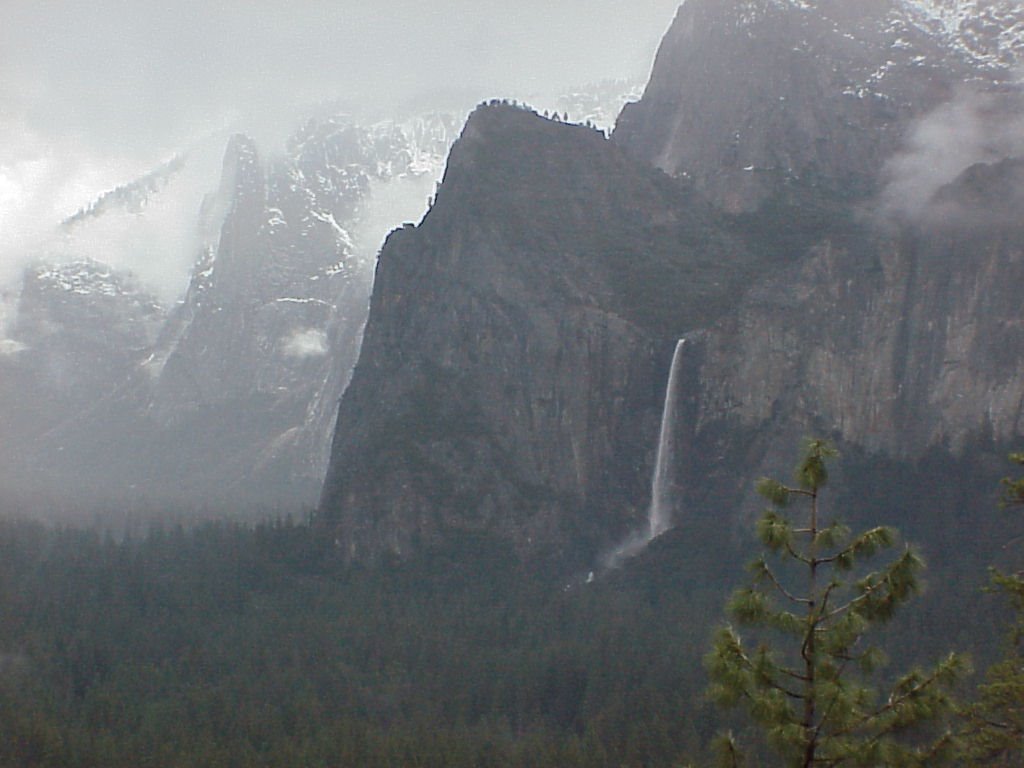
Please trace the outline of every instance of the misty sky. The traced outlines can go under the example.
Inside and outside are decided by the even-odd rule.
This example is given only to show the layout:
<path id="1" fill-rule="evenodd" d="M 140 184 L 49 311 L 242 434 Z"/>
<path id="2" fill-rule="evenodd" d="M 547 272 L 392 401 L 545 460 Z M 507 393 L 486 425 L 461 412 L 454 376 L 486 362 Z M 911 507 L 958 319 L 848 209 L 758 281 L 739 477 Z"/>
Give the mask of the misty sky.
<path id="1" fill-rule="evenodd" d="M 420 108 L 436 102 L 459 103 L 495 96 L 526 96 L 608 78 L 646 77 L 659 40 L 668 27 L 680 0 L 644 0 L 640 3 L 605 0 L 435 0 L 333 0 L 254 1 L 230 0 L 1 0 L 0 5 L 0 282 L 11 277 L 33 238 L 101 192 L 134 177 L 211 133 L 242 128 L 269 136 L 284 135 L 299 108 L 334 98 L 385 110 L 414 100 Z"/>

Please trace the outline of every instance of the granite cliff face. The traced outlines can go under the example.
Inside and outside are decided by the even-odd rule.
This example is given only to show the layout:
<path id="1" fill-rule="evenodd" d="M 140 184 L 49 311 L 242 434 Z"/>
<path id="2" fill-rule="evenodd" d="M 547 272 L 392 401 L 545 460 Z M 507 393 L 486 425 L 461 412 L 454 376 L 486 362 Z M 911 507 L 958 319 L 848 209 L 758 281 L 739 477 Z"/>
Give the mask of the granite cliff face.
<path id="1" fill-rule="evenodd" d="M 642 100 L 623 109 L 615 133 L 616 142 L 672 175 L 689 177 L 717 203 L 733 211 L 754 210 L 786 182 L 812 183 L 830 192 L 859 197 L 876 192 L 879 171 L 903 140 L 910 121 L 949 99 L 960 84 L 972 79 L 991 84 L 1007 77 L 1006 70 L 980 65 L 970 56 L 964 35 L 954 35 L 952 27 L 931 28 L 939 17 L 925 14 L 930 3 L 916 5 L 898 0 L 820 0 L 793 2 L 786 0 L 688 0 L 682 7 L 657 56 L 651 79 Z"/>
<path id="2" fill-rule="evenodd" d="M 219 232 L 205 243 L 183 303 L 177 308 L 143 370 L 152 383 L 145 414 L 167 443 L 180 444 L 178 476 L 188 476 L 204 494 L 218 486 L 242 496 L 246 485 L 275 491 L 274 500 L 286 501 L 291 494 L 308 499 L 319 485 L 323 467 L 316 457 L 324 454 L 331 416 L 320 422 L 307 420 L 308 412 L 322 396 L 337 400 L 354 362 L 369 289 L 367 262 L 360 261 L 351 235 L 339 222 L 350 225 L 369 189 L 366 177 L 337 171 L 349 166 L 323 164 L 307 178 L 302 163 L 271 165 L 268 177 L 253 141 L 236 136 L 228 146 L 220 191 L 205 203 L 205 217 L 222 222 Z M 328 147 L 340 153 L 340 139 Z"/>
<path id="3" fill-rule="evenodd" d="M 938 445 L 957 453 L 978 442 L 1011 443 L 1024 434 L 1021 406 L 1024 395 L 1024 324 L 1017 287 L 1024 276 L 1024 229 L 1018 219 L 993 223 L 986 212 L 977 212 L 980 225 L 956 222 L 908 225 L 901 232 L 880 234 L 870 246 L 857 249 L 828 239 L 814 246 L 800 263 L 765 280 L 745 297 L 736 314 L 708 334 L 698 429 L 717 420 L 734 420 L 746 427 L 759 427 L 797 420 L 805 430 L 825 430 L 866 449 L 911 459 Z"/>
<path id="4" fill-rule="evenodd" d="M 500 105 L 479 108 L 455 147 L 435 207 L 421 224 L 393 234 L 381 255 L 366 337 L 351 387 L 342 402 L 320 517 L 348 558 L 372 558 L 440 540 L 448 529 L 490 530 L 529 553 L 572 545 L 591 558 L 642 522 L 647 504 L 665 382 L 675 339 L 688 338 L 676 435 L 679 490 L 691 518 L 736 520 L 749 510 L 751 480 L 761 474 L 786 472 L 795 440 L 809 431 L 836 439 L 848 454 L 912 469 L 927 457 L 951 468 L 979 451 L 996 456 L 1024 435 L 1020 285 L 1024 239 L 1014 203 L 1020 199 L 1020 97 L 1004 65 L 959 26 L 937 26 L 938 5 L 921 2 L 691 2 L 686 2 L 663 46 L 643 100 L 623 111 L 613 140 Z"/>
<path id="5" fill-rule="evenodd" d="M 524 549 L 551 549 L 581 537 L 605 545 L 641 515 L 649 457 L 671 350 L 664 342 L 702 318 L 725 314 L 736 286 L 758 267 L 742 239 L 721 233 L 716 213 L 684 186 L 630 159 L 596 130 L 549 121 L 518 107 L 493 105 L 476 110 L 454 148 L 437 201 L 420 226 L 393 232 L 381 254 L 363 351 L 341 409 L 322 505 L 351 558 L 406 552 L 418 542 L 436 541 L 448 528 L 498 531 Z"/>

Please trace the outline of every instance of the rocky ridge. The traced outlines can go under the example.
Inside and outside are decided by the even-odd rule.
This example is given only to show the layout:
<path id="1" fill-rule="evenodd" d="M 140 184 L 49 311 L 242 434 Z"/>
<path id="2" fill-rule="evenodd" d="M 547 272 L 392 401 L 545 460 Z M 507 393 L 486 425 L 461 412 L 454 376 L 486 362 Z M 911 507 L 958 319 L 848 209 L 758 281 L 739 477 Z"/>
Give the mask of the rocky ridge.
<path id="1" fill-rule="evenodd" d="M 62 271 L 70 260 L 105 259 L 111 252 L 131 264 L 145 248 L 148 266 L 181 259 L 175 248 L 197 254 L 183 298 L 151 323 L 148 343 L 121 350 L 131 366 L 108 365 L 105 355 L 78 356 L 73 363 L 83 377 L 99 365 L 106 387 L 67 391 L 41 405 L 31 393 L 46 390 L 24 367 L 40 342 L 36 328 L 22 321 L 13 337 L 0 341 L 6 376 L 1 419 L 9 419 L 8 402 L 30 440 L 16 439 L 5 489 L 34 483 L 30 492 L 73 488 L 75 499 L 105 499 L 112 496 L 209 504 L 279 503 L 292 508 L 315 501 L 325 472 L 338 399 L 348 380 L 361 337 L 377 250 L 385 232 L 405 220 L 419 218 L 433 192 L 462 119 L 439 111 L 412 113 L 389 119 L 356 117 L 337 107 L 324 107 L 300 126 L 280 150 L 269 155 L 244 135 L 228 140 L 217 189 L 199 205 L 181 197 L 207 187 L 205 145 L 174 158 L 147 175 L 110 191 L 65 220 L 42 262 Z M 611 81 L 577 90 L 556 101 L 561 110 L 608 127 L 633 85 Z M 23 320 L 41 310 L 26 276 L 19 312 Z M 74 311 L 93 311 L 85 300 L 48 333 L 73 337 Z M 85 321 L 93 333 L 119 343 L 123 339 Z M 201 207 L 197 224 L 182 211 Z M 111 312 L 108 323 L 131 322 Z M 150 268 L 150 278 L 167 274 Z"/>
<path id="2" fill-rule="evenodd" d="M 107 386 L 80 390 L 40 428 L 32 427 L 33 440 L 20 443 L 14 461 L 21 468 L 11 486 L 33 482 L 49 488 L 74 487 L 81 497 L 133 496 L 193 503 L 309 504 L 317 497 L 324 472 L 337 403 L 353 365 L 364 321 L 381 218 L 402 215 L 406 199 L 423 206 L 446 155 L 452 120 L 444 115 L 427 115 L 413 120 L 360 126 L 344 115 L 308 121 L 289 141 L 285 155 L 268 162 L 251 139 L 236 135 L 227 144 L 219 189 L 204 200 L 195 234 L 198 255 L 184 300 L 149 323 L 145 340 L 131 344 L 112 333 L 129 318 L 112 309 L 102 328 L 84 323 L 83 331 L 131 350 L 130 365 L 109 365 L 103 356 L 87 354 L 63 361 L 85 376 L 99 366 Z M 27 274 L 5 361 L 20 373 L 12 385 L 22 399 L 33 399 L 22 370 L 42 344 L 41 325 L 28 322 L 34 313 L 51 311 L 52 301 L 41 300 L 32 287 L 36 276 Z M 173 164 L 104 196 L 62 226 L 66 229 L 86 228 L 123 209 L 143 218 L 149 199 L 162 193 Z M 66 323 L 49 331 L 56 338 L 77 338 L 69 328 L 96 310 L 96 297 L 118 293 L 113 270 L 98 264 L 87 282 L 63 259 L 39 273 L 60 275 L 83 300 L 68 309 Z"/>
<path id="3" fill-rule="evenodd" d="M 906 3 L 896 0 L 790 2 L 769 0 L 692 0 L 683 5 L 660 50 L 644 98 L 622 111 L 614 137 L 633 153 L 671 174 L 690 178 L 715 201 L 733 211 L 754 211 L 785 182 L 810 182 L 833 192 L 862 197 L 876 194 L 880 169 L 904 141 L 912 122 L 949 100 L 966 82 L 976 89 L 993 89 L 1013 79 L 1012 69 L 1017 43 L 1010 43 L 1003 27 L 977 27 L 965 15 L 955 24 L 949 6 L 936 2 Z M 1003 4 L 991 4 L 1007 14 L 1021 15 Z"/>
<path id="4" fill-rule="evenodd" d="M 971 451 L 999 453 L 1023 436 L 1020 308 L 1013 296 L 1024 253 L 1024 233 L 1015 217 L 976 216 L 997 189 L 1016 189 L 1015 142 L 1002 142 L 978 164 L 966 152 L 926 194 L 922 210 L 890 212 L 883 203 L 896 162 L 969 87 L 1004 116 L 1015 113 L 1018 95 L 1007 70 L 970 57 L 904 6 L 888 2 L 690 2 L 683 6 L 661 49 L 643 100 L 623 110 L 612 141 L 495 105 L 474 113 L 455 148 L 434 208 L 421 225 L 392 235 L 381 255 L 363 352 L 342 406 L 319 516 L 349 559 L 372 559 L 442 540 L 449 529 L 494 531 L 524 552 L 588 551 L 591 556 L 643 522 L 667 367 L 676 338 L 688 338 L 677 438 L 680 484 L 690 518 L 710 521 L 725 507 L 733 523 L 752 510 L 751 478 L 782 472 L 795 440 L 808 432 L 832 437 L 850 454 L 910 468 L 931 455 L 952 466 Z"/>
<path id="5" fill-rule="evenodd" d="M 141 213 L 152 196 L 160 193 L 187 162 L 186 155 L 178 155 L 144 176 L 128 184 L 123 185 L 106 193 L 61 222 L 60 228 L 70 230 L 87 220 L 100 217 L 106 212 L 116 208 L 123 208 L 132 213 Z"/>

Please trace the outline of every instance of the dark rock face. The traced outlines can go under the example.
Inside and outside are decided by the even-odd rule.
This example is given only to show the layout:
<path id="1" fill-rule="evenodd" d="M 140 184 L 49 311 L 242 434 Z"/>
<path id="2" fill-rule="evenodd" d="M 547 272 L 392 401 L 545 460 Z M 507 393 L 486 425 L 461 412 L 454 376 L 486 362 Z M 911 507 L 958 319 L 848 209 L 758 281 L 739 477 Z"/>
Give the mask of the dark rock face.
<path id="1" fill-rule="evenodd" d="M 940 189 L 934 196 L 928 215 L 929 223 L 939 228 L 948 228 L 950 222 L 978 228 L 1001 230 L 1012 229 L 1020 220 L 1020 212 L 1024 203 L 1024 158 L 1006 158 L 994 164 L 978 163 L 968 168 L 952 183 Z"/>
<path id="2" fill-rule="evenodd" d="M 372 557 L 381 551 L 406 552 L 415 542 L 436 539 L 449 527 L 497 530 L 524 549 L 556 547 L 571 536 L 606 544 L 640 516 L 648 482 L 640 468 L 648 466 L 671 348 L 663 342 L 696 322 L 728 311 L 728 298 L 756 264 L 741 240 L 720 233 L 717 216 L 685 187 L 627 157 L 596 131 L 552 122 L 511 106 L 482 107 L 472 116 L 452 153 L 439 199 L 420 227 L 394 232 L 381 255 L 363 353 L 340 410 L 331 465 L 322 500 L 325 518 L 336 525 L 349 557 Z"/>
<path id="3" fill-rule="evenodd" d="M 682 7 L 658 54 L 652 76 L 642 100 L 625 108 L 616 126 L 615 140 L 631 152 L 672 175 L 689 177 L 715 201 L 732 211 L 755 210 L 781 182 L 799 180 L 859 197 L 874 192 L 879 169 L 900 143 L 909 122 L 949 97 L 970 70 L 957 52 L 915 24 L 916 17 L 894 0 L 818 0 L 801 4 L 785 0 L 689 0 Z"/>
<path id="4" fill-rule="evenodd" d="M 1024 435 L 1021 306 L 1014 293 L 1024 275 L 1024 229 L 1010 212 L 1019 196 L 1019 162 L 997 154 L 947 182 L 912 212 L 885 209 L 894 158 L 965 79 L 1013 112 L 1016 97 L 1004 70 L 972 54 L 962 36 L 929 28 L 937 5 L 923 2 L 688 2 L 665 41 L 644 99 L 623 112 L 613 140 L 499 105 L 479 109 L 454 149 L 435 207 L 420 226 L 394 233 L 381 255 L 366 336 L 352 384 L 343 400 L 319 516 L 348 558 L 369 559 L 435 541 L 453 528 L 496 532 L 527 552 L 573 546 L 592 557 L 643 521 L 668 367 L 676 338 L 688 337 L 677 437 L 679 478 L 690 512 L 708 521 L 755 511 L 751 481 L 761 474 L 787 475 L 795 441 L 809 432 L 830 437 L 866 466 L 956 465 L 965 451 L 1000 452 Z"/>

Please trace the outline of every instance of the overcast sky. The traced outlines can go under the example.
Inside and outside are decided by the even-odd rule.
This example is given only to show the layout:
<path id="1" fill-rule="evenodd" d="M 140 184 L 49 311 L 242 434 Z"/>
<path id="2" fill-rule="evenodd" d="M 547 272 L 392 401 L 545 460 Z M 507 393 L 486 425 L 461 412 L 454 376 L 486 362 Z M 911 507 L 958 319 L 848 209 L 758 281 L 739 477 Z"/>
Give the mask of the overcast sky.
<path id="1" fill-rule="evenodd" d="M 43 228 L 105 190 L 131 178 L 211 132 L 251 124 L 288 123 L 299 106 L 336 98 L 372 105 L 417 100 L 519 96 L 610 78 L 647 76 L 660 36 L 667 30 L 679 0 L 437 0 L 290 0 L 0 0 L 0 259 L 11 260 L 11 246 L 26 241 L 26 231 Z"/>

